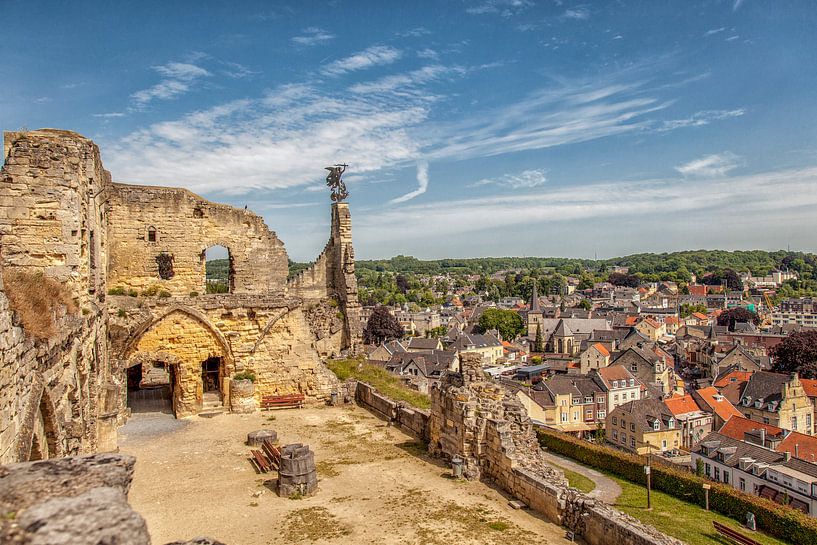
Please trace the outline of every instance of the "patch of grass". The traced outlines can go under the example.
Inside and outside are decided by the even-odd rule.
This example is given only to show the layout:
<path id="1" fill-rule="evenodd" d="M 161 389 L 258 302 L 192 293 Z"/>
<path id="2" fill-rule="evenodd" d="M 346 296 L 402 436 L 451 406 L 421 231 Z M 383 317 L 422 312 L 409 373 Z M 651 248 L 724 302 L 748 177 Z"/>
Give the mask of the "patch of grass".
<path id="1" fill-rule="evenodd" d="M 567 479 L 570 486 L 579 490 L 584 493 L 588 493 L 594 490 L 596 487 L 595 483 L 589 478 L 576 472 L 554 463 L 548 462 L 551 465 L 562 471 Z"/>
<path id="2" fill-rule="evenodd" d="M 6 269 L 3 273 L 3 279 L 6 295 L 9 300 L 10 307 L 15 311 L 25 332 L 32 337 L 38 339 L 44 339 L 54 336 L 57 332 L 55 316 L 59 307 L 64 306 L 68 314 L 75 314 L 78 310 L 78 305 L 72 298 L 67 287 L 54 279 L 46 277 L 41 273 L 33 273 Z"/>
<path id="3" fill-rule="evenodd" d="M 316 541 L 327 541 L 351 534 L 351 529 L 340 521 L 324 507 L 311 507 L 290 512 L 286 515 L 283 536 L 287 542 Z"/>
<path id="4" fill-rule="evenodd" d="M 501 521 L 494 521 L 487 524 L 490 529 L 497 531 L 504 531 L 510 528 L 510 526 L 508 523 Z"/>
<path id="5" fill-rule="evenodd" d="M 351 378 L 370 384 L 381 394 L 395 401 L 401 401 L 415 408 L 428 409 L 431 405 L 430 396 L 411 389 L 404 385 L 397 377 L 380 367 L 366 363 L 361 357 L 339 360 L 329 360 L 326 366 L 342 381 Z"/>
<path id="6" fill-rule="evenodd" d="M 334 464 L 325 460 L 322 460 L 316 463 L 316 469 L 319 477 L 337 477 L 340 473 L 336 468 Z"/>
<path id="7" fill-rule="evenodd" d="M 653 490 L 651 494 L 652 511 L 646 510 L 646 489 L 642 486 L 611 475 L 607 475 L 621 485 L 622 493 L 615 504 L 616 508 L 674 537 L 681 539 L 689 545 L 723 545 L 724 541 L 714 529 L 712 522 L 716 521 L 749 536 L 763 545 L 785 545 L 785 542 L 758 532 L 752 532 L 742 527 L 733 519 L 705 510 L 694 504 L 688 503 L 661 492 Z"/>

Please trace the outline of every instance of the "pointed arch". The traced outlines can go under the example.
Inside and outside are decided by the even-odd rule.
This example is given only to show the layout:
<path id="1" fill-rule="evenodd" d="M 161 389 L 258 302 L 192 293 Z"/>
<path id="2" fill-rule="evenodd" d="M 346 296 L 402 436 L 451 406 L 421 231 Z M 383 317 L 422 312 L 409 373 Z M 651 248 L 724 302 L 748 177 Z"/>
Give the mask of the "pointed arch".
<path id="1" fill-rule="evenodd" d="M 20 432 L 18 436 L 17 453 L 18 461 L 27 461 L 31 458 L 33 445 L 37 449 L 38 459 L 43 459 L 64 456 L 63 446 L 59 439 L 61 436 L 59 422 L 56 416 L 56 407 L 52 398 L 46 387 L 45 382 L 41 374 L 37 373 L 34 377 L 25 410 Z"/>

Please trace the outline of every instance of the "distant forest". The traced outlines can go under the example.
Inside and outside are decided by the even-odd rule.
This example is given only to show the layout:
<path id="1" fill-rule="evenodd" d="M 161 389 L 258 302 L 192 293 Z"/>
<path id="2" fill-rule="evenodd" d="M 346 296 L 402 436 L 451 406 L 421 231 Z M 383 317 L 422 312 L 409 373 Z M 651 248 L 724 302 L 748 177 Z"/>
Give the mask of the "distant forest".
<path id="1" fill-rule="evenodd" d="M 213 281 L 218 280 L 226 281 L 229 276 L 229 259 L 215 259 L 206 262 L 206 278 Z M 289 271 L 288 275 L 290 279 L 300 271 L 305 269 L 311 265 L 311 263 L 300 263 L 289 260 Z"/>

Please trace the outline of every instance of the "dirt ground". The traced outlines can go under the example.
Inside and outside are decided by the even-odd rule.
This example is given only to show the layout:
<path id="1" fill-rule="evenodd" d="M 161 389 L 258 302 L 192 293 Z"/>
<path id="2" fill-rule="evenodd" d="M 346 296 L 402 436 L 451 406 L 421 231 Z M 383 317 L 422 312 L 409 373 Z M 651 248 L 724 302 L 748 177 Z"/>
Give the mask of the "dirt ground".
<path id="1" fill-rule="evenodd" d="M 224 414 L 211 418 L 194 417 L 178 421 L 164 414 L 136 414 L 120 432 L 120 451 L 137 457 L 135 476 L 129 496 L 130 504 L 146 518 L 154 544 L 207 535 L 232 545 L 323 543 L 430 544 L 566 544 L 563 529 L 524 510 L 513 510 L 507 497 L 483 483 L 454 481 L 448 477 L 451 471 L 424 455 L 419 443 L 358 407 L 324 408 L 320 407 L 241 415 Z M 320 489 L 315 496 L 301 499 L 279 498 L 275 493 L 275 473 L 257 474 L 249 460 L 249 449 L 244 443 L 247 432 L 264 428 L 276 429 L 281 444 L 298 442 L 309 444 L 316 454 Z"/>

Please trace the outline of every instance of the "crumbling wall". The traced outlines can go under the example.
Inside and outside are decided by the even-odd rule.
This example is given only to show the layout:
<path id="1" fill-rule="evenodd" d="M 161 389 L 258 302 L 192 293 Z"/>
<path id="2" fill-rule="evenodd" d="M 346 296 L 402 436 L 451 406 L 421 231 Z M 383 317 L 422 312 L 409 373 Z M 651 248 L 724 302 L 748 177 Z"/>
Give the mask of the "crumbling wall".
<path id="1" fill-rule="evenodd" d="M 111 407 L 112 392 L 107 355 L 107 317 L 104 304 L 107 243 L 104 226 L 107 210 L 103 195 L 110 176 L 102 167 L 97 146 L 74 132 L 46 129 L 5 134 L 4 147 L 5 163 L 0 174 L 0 267 L 7 282 L 0 284 L 0 437 L 0 462 L 11 462 L 89 452 L 110 447 L 115 436 Z M 56 303 L 52 314 L 27 303 L 32 294 L 25 288 L 42 276 L 53 280 Z M 43 339 L 22 327 L 23 318 L 44 321 L 53 334 Z M 18 304 L 10 306 L 8 294 Z"/>
<path id="2" fill-rule="evenodd" d="M 339 337 L 335 352 L 346 349 L 355 352 L 359 347 L 362 337 L 360 318 L 361 307 L 357 297 L 358 292 L 355 274 L 354 250 L 352 245 L 351 220 L 348 203 L 332 203 L 331 236 L 322 252 L 310 267 L 302 271 L 288 282 L 290 294 L 303 298 L 306 302 L 332 298 L 338 301 L 344 318 L 343 334 Z M 326 347 L 328 353 L 332 348 Z"/>
<path id="3" fill-rule="evenodd" d="M 288 258 L 283 244 L 258 215 L 247 210 L 210 202 L 185 189 L 117 184 L 111 184 L 108 199 L 110 210 L 108 233 L 111 248 L 108 266 L 109 287 L 141 291 L 153 286 L 177 296 L 187 296 L 192 292 L 205 293 L 205 250 L 217 244 L 228 249 L 232 270 L 232 293 L 241 294 L 251 293 L 262 294 L 285 291 L 288 271 Z M 166 259 L 172 269 L 170 278 L 162 278 L 159 268 L 162 259 Z"/>
<path id="4" fill-rule="evenodd" d="M 370 385 L 362 382 L 357 382 L 355 386 L 355 400 L 360 406 L 365 408 L 377 416 L 394 424 L 407 433 L 423 441 L 429 441 L 429 411 L 408 407 L 401 403 L 396 402 L 378 393 L 376 389 Z"/>
<path id="5" fill-rule="evenodd" d="M 562 472 L 550 467 L 543 458 L 530 420 L 521 402 L 499 384 L 486 380 L 481 367 L 481 357 L 477 354 L 462 354 L 460 373 L 446 373 L 432 391 L 432 408 L 429 421 L 429 453 L 450 459 L 458 455 L 463 461 L 463 474 L 468 479 L 488 478 L 541 514 L 564 525 L 591 545 L 614 543 L 618 545 L 681 545 L 680 541 L 665 535 L 633 518 L 570 488 Z"/>

